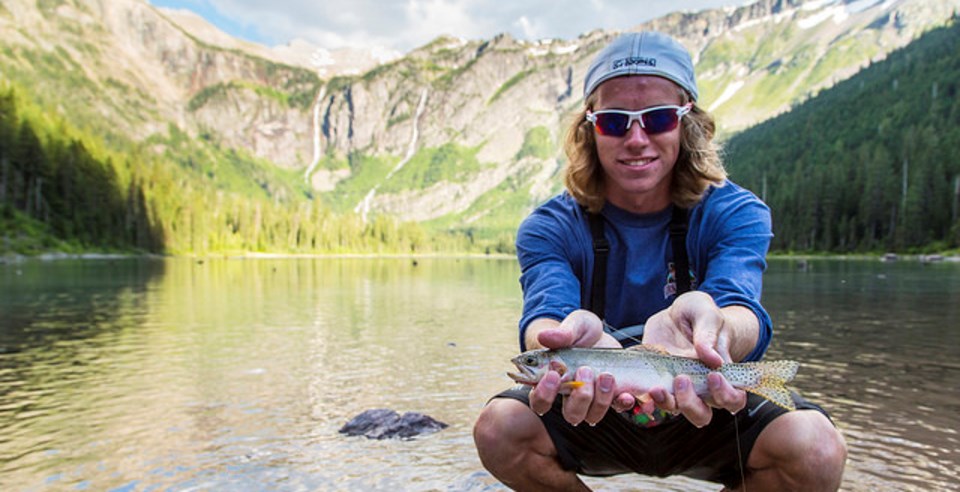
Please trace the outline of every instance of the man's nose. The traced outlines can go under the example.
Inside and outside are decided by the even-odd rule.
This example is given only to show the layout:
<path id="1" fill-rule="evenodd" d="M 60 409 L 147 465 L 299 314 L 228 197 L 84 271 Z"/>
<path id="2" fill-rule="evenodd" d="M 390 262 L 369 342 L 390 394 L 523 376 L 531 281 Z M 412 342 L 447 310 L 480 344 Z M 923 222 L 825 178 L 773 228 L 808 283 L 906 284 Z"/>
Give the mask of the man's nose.
<path id="1" fill-rule="evenodd" d="M 639 120 L 632 120 L 624 137 L 627 141 L 627 143 L 637 143 L 644 144 L 649 141 L 649 137 L 645 130 L 642 128 Z"/>

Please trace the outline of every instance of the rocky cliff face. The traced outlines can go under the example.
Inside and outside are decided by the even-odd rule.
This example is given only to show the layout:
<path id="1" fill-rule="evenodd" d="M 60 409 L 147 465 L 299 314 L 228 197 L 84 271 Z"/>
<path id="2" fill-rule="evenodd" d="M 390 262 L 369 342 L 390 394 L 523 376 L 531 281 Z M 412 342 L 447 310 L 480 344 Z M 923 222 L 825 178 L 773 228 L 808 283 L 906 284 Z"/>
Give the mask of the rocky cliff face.
<path id="1" fill-rule="evenodd" d="M 83 120 L 106 118 L 105 124 L 135 139 L 166 132 L 171 123 L 193 134 L 217 132 L 225 145 L 248 149 L 253 154 L 283 166 L 302 166 L 311 152 L 309 107 L 321 81 L 311 71 L 278 63 L 241 51 L 221 49 L 198 39 L 142 0 L 90 0 L 37 2 L 28 0 L 3 0 L 0 23 L 5 52 L 3 63 L 11 78 L 25 80 L 50 99 L 60 95 L 64 100 L 58 103 L 66 117 Z M 83 100 L 70 99 L 80 91 Z"/>
<path id="2" fill-rule="evenodd" d="M 530 204 L 543 197 L 530 190 L 556 190 L 528 180 L 558 170 L 561 155 L 528 160 L 519 166 L 516 157 L 530 128 L 545 126 L 557 148 L 572 112 L 580 106 L 583 75 L 592 56 L 617 34 L 598 30 L 573 40 L 523 42 L 504 35 L 485 42 L 459 42 L 444 39 L 411 53 L 400 61 L 379 68 L 340 87 L 333 87 L 319 104 L 326 116 L 321 139 L 324 152 L 340 156 L 356 152 L 378 155 L 401 155 L 408 150 L 411 135 L 418 134 L 417 148 L 436 147 L 451 141 L 478 149 L 477 158 L 497 168 L 475 176 L 468 186 L 460 183 L 434 184 L 402 194 L 367 193 L 363 210 L 391 212 L 416 221 L 465 212 L 471 204 L 511 176 L 521 182 Z M 702 104 L 715 113 L 726 135 L 781 112 L 909 42 L 931 26 L 944 22 L 960 5 L 957 1 L 863 0 L 853 2 L 763 0 L 749 6 L 696 13 L 678 13 L 637 26 L 637 30 L 649 29 L 665 31 L 681 39 L 691 50 L 697 64 Z M 410 118 L 420 93 L 427 94 L 427 105 L 420 118 Z M 349 173 L 339 177 L 348 182 Z"/>
<path id="3" fill-rule="evenodd" d="M 298 58 L 227 39 L 179 13 L 157 9 L 140 0 L 3 0 L 0 4 L 1 63 L 11 80 L 32 81 L 40 100 L 52 101 L 68 118 L 103 119 L 105 128 L 138 139 L 167 134 L 169 124 L 231 148 L 240 149 L 282 167 L 299 169 L 320 197 L 337 208 L 364 213 L 388 213 L 419 221 L 447 218 L 461 225 L 510 216 L 516 221 L 529 207 L 556 190 L 562 157 L 558 150 L 571 114 L 580 106 L 584 71 L 593 55 L 618 33 L 598 30 L 571 40 L 519 41 L 504 34 L 483 42 L 443 38 L 359 75 L 332 76 L 329 69 L 306 68 L 302 49 Z M 905 44 L 960 9 L 960 0 L 762 0 L 749 6 L 694 13 L 676 13 L 635 27 L 665 31 L 681 39 L 696 59 L 702 104 L 716 114 L 725 135 L 777 114 Z"/>

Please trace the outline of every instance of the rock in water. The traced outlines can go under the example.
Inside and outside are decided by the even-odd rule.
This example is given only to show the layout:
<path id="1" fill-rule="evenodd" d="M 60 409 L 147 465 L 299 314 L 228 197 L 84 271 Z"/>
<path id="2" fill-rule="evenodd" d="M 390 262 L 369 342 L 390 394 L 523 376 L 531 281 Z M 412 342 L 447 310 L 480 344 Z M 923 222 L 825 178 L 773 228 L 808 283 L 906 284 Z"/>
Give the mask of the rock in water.
<path id="1" fill-rule="evenodd" d="M 339 432 L 350 436 L 363 435 L 369 438 L 380 439 L 385 438 L 378 434 L 382 434 L 384 429 L 388 427 L 390 423 L 395 423 L 399 421 L 399 415 L 395 411 L 388 409 L 372 409 L 367 410 L 356 416 L 340 428 Z"/>
<path id="2" fill-rule="evenodd" d="M 433 433 L 448 427 L 448 424 L 436 420 L 429 416 L 415 412 L 407 412 L 401 416 L 396 411 L 389 409 L 371 409 L 363 412 L 352 419 L 339 430 L 340 433 L 352 436 L 362 435 L 370 439 L 407 438 Z"/>
<path id="3" fill-rule="evenodd" d="M 415 412 L 405 412 L 400 419 L 400 428 L 399 437 L 404 438 L 408 438 L 420 435 L 434 433 L 448 427 L 448 424 L 436 420 L 429 416 Z"/>

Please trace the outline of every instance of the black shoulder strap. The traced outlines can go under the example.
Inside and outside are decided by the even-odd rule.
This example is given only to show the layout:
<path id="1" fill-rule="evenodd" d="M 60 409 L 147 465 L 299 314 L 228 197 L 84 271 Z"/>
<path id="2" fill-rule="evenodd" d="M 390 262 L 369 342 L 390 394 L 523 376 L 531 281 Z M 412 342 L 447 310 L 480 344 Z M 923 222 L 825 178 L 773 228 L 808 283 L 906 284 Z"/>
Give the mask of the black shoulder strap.
<path id="1" fill-rule="evenodd" d="M 594 264 L 592 276 L 592 282 L 590 304 L 586 307 L 597 315 L 601 320 L 605 319 L 605 290 L 607 266 L 607 258 L 610 250 L 610 246 L 604 234 L 604 224 L 602 215 L 594 213 L 587 212 L 587 215 L 593 240 Z"/>
<path id="2" fill-rule="evenodd" d="M 586 212 L 593 241 L 594 265 L 593 270 L 589 304 L 584 307 L 590 310 L 603 320 L 605 316 L 605 290 L 606 284 L 607 262 L 610 246 L 604 234 L 604 224 L 602 215 Z M 675 279 L 678 296 L 691 290 L 691 281 L 689 273 L 689 261 L 686 246 L 686 239 L 688 228 L 688 210 L 675 206 L 671 220 L 669 230 L 674 256 Z"/>
<path id="3" fill-rule="evenodd" d="M 686 246 L 686 239 L 688 228 L 688 210 L 680 207 L 674 206 L 672 219 L 670 225 L 670 234 L 674 257 L 674 274 L 676 285 L 676 295 L 678 296 L 691 290 L 691 282 L 689 272 L 689 261 Z"/>

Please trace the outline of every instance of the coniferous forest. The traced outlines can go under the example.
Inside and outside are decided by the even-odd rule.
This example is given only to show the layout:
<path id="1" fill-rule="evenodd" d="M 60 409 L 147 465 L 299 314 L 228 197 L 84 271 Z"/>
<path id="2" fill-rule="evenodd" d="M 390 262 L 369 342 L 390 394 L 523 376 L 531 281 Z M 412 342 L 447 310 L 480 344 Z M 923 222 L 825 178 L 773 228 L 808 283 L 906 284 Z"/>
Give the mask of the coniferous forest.
<path id="1" fill-rule="evenodd" d="M 930 252 L 958 247 L 960 240 L 960 93 L 960 24 L 954 19 L 950 26 L 931 31 L 922 38 L 788 112 L 732 137 L 726 144 L 726 162 L 733 180 L 755 191 L 772 208 L 775 237 L 772 247 L 776 251 L 822 252 L 876 252 L 883 251 Z"/>
<path id="2" fill-rule="evenodd" d="M 151 226 L 143 192 L 134 181 L 128 189 L 122 189 L 116 166 L 109 160 L 98 159 L 88 149 L 88 144 L 79 139 L 47 138 L 46 133 L 56 134 L 63 130 L 63 123 L 41 130 L 31 118 L 22 119 L 16 93 L 9 89 L 0 93 L 0 223 L 6 250 L 60 249 L 71 244 L 75 247 L 94 246 L 110 249 L 138 248 L 147 251 L 157 250 L 163 242 L 160 232 Z M 39 237 L 39 244 L 25 244 Z"/>

